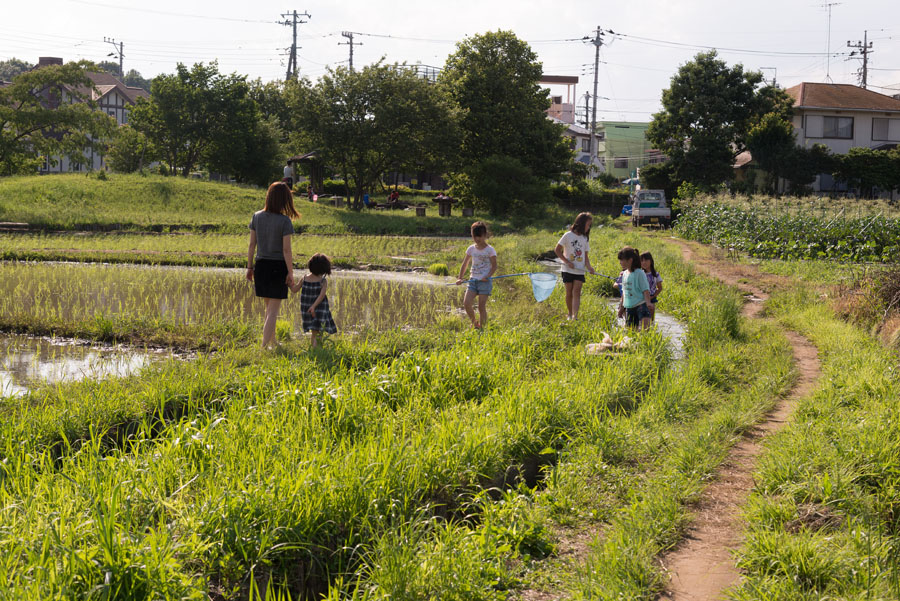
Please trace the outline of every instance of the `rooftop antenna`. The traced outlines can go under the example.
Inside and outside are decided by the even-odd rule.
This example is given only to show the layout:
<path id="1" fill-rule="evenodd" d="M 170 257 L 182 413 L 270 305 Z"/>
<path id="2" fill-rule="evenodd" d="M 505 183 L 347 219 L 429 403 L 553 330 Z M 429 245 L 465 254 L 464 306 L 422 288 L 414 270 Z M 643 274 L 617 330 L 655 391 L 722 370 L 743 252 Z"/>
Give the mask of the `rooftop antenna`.
<path id="1" fill-rule="evenodd" d="M 833 83 L 833 81 L 830 75 L 830 61 L 831 53 L 830 49 L 831 29 L 832 7 L 842 4 L 842 2 L 826 2 L 820 6 L 827 10 L 827 27 L 826 50 L 826 82 Z"/>

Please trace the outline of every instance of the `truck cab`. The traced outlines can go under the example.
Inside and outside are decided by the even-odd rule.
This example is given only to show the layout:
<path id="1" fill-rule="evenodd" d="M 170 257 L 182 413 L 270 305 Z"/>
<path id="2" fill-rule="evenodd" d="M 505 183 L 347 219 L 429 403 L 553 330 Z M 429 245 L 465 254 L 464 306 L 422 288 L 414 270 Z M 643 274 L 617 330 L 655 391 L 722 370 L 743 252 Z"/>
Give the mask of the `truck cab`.
<path id="1" fill-rule="evenodd" d="M 632 197 L 632 223 L 635 227 L 645 225 L 656 225 L 660 227 L 669 227 L 671 223 L 671 212 L 666 203 L 665 194 L 663 190 L 637 190 Z"/>

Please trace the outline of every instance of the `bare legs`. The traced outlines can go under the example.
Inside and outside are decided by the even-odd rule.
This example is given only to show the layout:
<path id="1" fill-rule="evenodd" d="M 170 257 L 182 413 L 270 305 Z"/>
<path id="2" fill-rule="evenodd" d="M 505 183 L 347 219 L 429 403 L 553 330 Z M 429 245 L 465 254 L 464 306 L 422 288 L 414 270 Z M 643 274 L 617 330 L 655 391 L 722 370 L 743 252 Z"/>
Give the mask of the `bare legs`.
<path id="1" fill-rule="evenodd" d="M 565 283 L 565 298 L 568 315 L 568 320 L 576 319 L 580 308 L 581 290 L 582 290 L 583 282 L 575 280 L 575 281 Z"/>
<path id="2" fill-rule="evenodd" d="M 281 303 L 281 299 L 264 298 L 266 307 L 262 346 L 264 348 L 268 348 L 274 343 L 276 330 L 276 325 Z"/>
<path id="3" fill-rule="evenodd" d="M 317 339 L 319 331 L 317 330 L 312 330 L 310 331 L 311 335 L 311 344 L 310 348 L 315 349 L 313 348 L 317 348 Z"/>
<path id="4" fill-rule="evenodd" d="M 464 308 L 470 320 L 475 328 L 483 327 L 487 321 L 487 316 L 486 305 L 489 295 L 478 295 L 474 290 L 467 290 L 464 299 Z M 475 318 L 474 303 L 476 295 L 478 300 L 478 308 L 480 320 Z"/>

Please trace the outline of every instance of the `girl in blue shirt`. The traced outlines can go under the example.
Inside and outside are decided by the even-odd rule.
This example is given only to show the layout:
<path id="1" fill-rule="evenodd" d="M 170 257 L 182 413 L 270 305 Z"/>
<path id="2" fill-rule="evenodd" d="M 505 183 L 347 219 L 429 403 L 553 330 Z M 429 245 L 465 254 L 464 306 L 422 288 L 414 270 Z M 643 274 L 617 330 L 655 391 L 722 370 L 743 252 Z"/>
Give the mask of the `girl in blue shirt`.
<path id="1" fill-rule="evenodd" d="M 622 268 L 622 282 L 621 286 L 622 294 L 618 312 L 620 318 L 625 317 L 627 326 L 638 328 L 642 330 L 649 328 L 650 324 L 650 308 L 651 300 L 647 276 L 641 266 L 640 254 L 636 249 L 626 246 L 617 254 Z"/>

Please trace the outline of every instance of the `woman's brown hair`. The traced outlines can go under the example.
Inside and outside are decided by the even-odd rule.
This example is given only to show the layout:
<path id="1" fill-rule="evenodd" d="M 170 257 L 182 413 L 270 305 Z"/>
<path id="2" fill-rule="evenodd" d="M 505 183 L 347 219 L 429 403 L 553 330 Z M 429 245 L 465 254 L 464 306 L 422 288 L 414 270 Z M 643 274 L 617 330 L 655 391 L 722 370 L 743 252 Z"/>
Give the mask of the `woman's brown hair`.
<path id="1" fill-rule="evenodd" d="M 640 258 L 640 254 L 638 250 L 627 245 L 620 250 L 617 256 L 619 260 L 630 260 L 631 264 L 628 270 L 629 272 L 633 272 L 636 270 L 641 268 Z"/>
<path id="2" fill-rule="evenodd" d="M 267 191 L 264 210 L 267 212 L 286 215 L 290 218 L 299 218 L 300 216 L 294 207 L 292 193 L 290 188 L 286 183 L 279 181 L 271 184 Z"/>
<path id="3" fill-rule="evenodd" d="M 588 228 L 586 231 L 587 223 L 593 219 L 592 214 L 588 212 L 583 212 L 578 214 L 570 229 L 575 234 L 584 236 L 584 237 L 589 239 L 590 232 Z"/>

